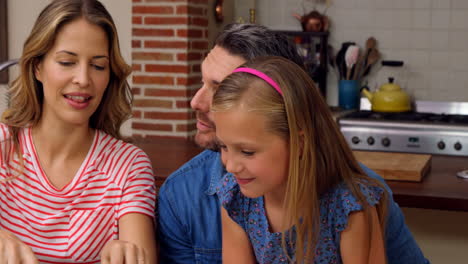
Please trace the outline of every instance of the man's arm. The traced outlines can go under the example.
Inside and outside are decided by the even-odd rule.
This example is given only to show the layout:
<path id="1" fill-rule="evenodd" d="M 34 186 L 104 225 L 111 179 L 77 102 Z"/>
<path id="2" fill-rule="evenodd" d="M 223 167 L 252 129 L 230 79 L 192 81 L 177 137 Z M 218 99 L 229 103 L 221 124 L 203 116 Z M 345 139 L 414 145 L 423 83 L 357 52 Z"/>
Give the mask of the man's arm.
<path id="1" fill-rule="evenodd" d="M 181 223 L 179 212 L 175 203 L 173 195 L 170 191 L 167 190 L 167 186 L 163 185 L 159 192 L 158 201 L 158 240 L 160 244 L 160 262 L 164 264 L 190 263 L 195 263 L 195 256 L 193 246 L 186 227 Z"/>

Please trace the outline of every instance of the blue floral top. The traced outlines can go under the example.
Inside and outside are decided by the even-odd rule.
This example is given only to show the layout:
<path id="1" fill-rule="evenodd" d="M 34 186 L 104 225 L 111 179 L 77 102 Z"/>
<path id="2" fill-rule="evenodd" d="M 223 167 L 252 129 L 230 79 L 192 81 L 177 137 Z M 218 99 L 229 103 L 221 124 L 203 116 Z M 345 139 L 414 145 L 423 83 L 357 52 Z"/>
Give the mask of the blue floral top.
<path id="1" fill-rule="evenodd" d="M 253 247 L 256 259 L 259 264 L 288 263 L 288 259 L 283 251 L 281 237 L 282 233 L 269 233 L 268 222 L 265 211 L 263 197 L 255 198 L 254 199 L 246 197 L 240 192 L 240 189 L 232 174 L 228 173 L 224 177 L 218 189 L 218 195 L 221 203 L 228 213 L 231 218 L 245 230 Z M 354 211 L 359 211 L 363 209 L 362 206 L 343 182 L 323 195 L 320 200 L 320 234 L 316 249 L 314 262 L 317 264 L 322 263 L 342 263 L 340 252 L 340 233 L 346 228 L 349 214 Z M 359 184 L 361 190 L 371 205 L 376 205 L 380 199 L 383 189 L 378 187 Z M 285 238 L 288 246 L 288 255 L 293 256 L 295 244 L 294 241 L 289 241 L 289 234 Z M 295 232 L 293 228 L 288 232 Z M 296 234 L 293 233 L 293 240 Z"/>

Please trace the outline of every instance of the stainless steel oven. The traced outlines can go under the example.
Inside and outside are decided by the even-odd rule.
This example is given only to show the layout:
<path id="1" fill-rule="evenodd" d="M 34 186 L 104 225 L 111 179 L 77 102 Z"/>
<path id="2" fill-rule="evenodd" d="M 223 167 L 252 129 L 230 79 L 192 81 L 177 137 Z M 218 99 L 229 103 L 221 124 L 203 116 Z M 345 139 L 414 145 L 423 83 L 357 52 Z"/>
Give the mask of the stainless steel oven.
<path id="1" fill-rule="evenodd" d="M 361 99 L 361 110 L 349 113 L 339 118 L 338 123 L 343 134 L 352 149 L 359 150 L 368 150 L 433 154 L 463 156 L 468 156 L 468 102 L 440 102 L 420 101 L 415 102 L 415 107 L 416 111 L 399 113 L 382 113 L 369 111 L 370 106 L 365 99 Z"/>

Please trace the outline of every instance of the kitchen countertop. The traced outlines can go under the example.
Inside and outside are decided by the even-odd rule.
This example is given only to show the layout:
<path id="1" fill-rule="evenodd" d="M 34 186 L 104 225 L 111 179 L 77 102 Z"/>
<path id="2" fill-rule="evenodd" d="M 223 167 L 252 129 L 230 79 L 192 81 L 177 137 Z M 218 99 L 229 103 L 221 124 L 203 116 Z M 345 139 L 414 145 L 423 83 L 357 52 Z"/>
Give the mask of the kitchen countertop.
<path id="1" fill-rule="evenodd" d="M 386 181 L 393 191 L 395 200 L 400 206 L 405 207 L 462 211 L 468 211 L 468 179 L 463 179 L 456 177 L 456 173 L 464 169 L 468 169 L 468 157 L 442 156 L 433 156 L 430 173 L 420 182 L 412 182 Z M 153 138 L 150 140 L 137 140 L 134 144 L 143 149 L 149 156 L 152 162 L 158 186 L 160 186 L 168 175 L 194 156 L 203 151 L 190 140 L 174 138 Z"/>
<path id="2" fill-rule="evenodd" d="M 386 181 L 394 193 L 395 200 L 403 207 L 409 207 L 431 209 L 451 210 L 460 211 L 468 211 L 468 179 L 463 179 L 456 176 L 457 172 L 468 168 L 468 157 L 445 156 L 433 155 L 430 173 L 420 182 Z"/>

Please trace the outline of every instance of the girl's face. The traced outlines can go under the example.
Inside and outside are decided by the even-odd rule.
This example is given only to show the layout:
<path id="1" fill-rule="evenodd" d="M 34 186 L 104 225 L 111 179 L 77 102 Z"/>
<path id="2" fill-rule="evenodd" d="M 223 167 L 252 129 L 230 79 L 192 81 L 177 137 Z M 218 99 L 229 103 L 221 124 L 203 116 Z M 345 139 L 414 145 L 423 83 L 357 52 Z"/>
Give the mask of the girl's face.
<path id="1" fill-rule="evenodd" d="M 228 171 L 234 175 L 240 187 L 242 193 L 247 197 L 254 198 L 265 195 L 282 199 L 285 193 L 289 164 L 289 143 L 281 137 L 266 130 L 266 118 L 260 114 L 237 109 L 226 111 L 213 113 L 215 123 L 217 128 L 216 134 L 220 142 L 222 159 L 223 163 Z"/>
<path id="2" fill-rule="evenodd" d="M 57 36 L 53 46 L 45 55 L 35 71 L 35 77 L 43 84 L 44 101 L 42 107 L 42 120 L 54 123 L 58 122 L 68 125 L 88 125 L 90 116 L 97 110 L 110 79 L 110 72 L 107 36 L 101 27 L 89 23 L 83 19 L 78 19 L 62 27 Z"/>

